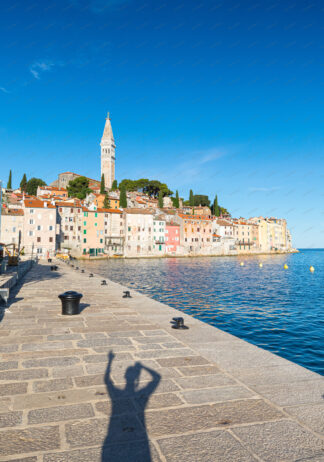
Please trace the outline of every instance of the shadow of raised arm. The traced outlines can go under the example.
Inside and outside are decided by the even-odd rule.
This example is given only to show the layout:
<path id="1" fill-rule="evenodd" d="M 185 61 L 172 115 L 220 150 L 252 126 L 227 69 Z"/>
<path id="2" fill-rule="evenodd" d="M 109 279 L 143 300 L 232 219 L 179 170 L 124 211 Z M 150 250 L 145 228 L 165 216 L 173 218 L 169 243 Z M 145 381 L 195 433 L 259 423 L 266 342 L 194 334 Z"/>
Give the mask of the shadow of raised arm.
<path id="1" fill-rule="evenodd" d="M 152 380 L 145 386 L 138 391 L 136 392 L 140 395 L 148 395 L 148 397 L 154 392 L 158 385 L 161 379 L 161 375 L 155 371 L 141 364 L 141 368 L 145 370 L 151 374 L 152 378 Z"/>

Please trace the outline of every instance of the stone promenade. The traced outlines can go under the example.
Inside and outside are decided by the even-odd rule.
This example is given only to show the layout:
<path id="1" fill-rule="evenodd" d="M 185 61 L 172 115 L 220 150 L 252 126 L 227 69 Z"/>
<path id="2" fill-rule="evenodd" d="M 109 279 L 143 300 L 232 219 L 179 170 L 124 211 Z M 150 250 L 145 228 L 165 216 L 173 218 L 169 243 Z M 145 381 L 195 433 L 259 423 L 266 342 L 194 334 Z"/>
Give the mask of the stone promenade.
<path id="1" fill-rule="evenodd" d="M 10 305 L 0 324 L 0 461 L 24 462 L 181 462 L 324 461 L 324 378 L 303 368 L 188 316 L 183 315 L 189 330 L 173 330 L 170 325 L 171 318 L 181 313 L 133 291 L 131 299 L 122 298 L 124 287 L 109 281 L 107 286 L 101 286 L 101 277 L 90 278 L 88 272 L 82 274 L 63 263 L 59 263 L 59 271 L 51 273 L 49 265 L 41 263 L 32 268 L 12 294 Z M 83 292 L 82 311 L 79 316 L 62 316 L 58 294 L 68 290 Z"/>

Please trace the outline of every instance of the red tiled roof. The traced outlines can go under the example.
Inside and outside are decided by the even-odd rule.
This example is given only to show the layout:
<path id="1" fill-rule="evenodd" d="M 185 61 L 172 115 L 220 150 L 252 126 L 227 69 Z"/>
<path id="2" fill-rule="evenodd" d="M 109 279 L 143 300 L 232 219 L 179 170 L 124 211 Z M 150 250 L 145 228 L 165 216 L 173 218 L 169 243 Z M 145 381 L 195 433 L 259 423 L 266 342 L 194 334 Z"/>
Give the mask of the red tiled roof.
<path id="1" fill-rule="evenodd" d="M 53 205 L 49 202 L 42 201 L 37 199 L 26 199 L 28 200 L 24 200 L 24 206 L 27 208 L 56 208 L 55 205 Z M 47 206 L 44 205 L 47 204 Z"/>

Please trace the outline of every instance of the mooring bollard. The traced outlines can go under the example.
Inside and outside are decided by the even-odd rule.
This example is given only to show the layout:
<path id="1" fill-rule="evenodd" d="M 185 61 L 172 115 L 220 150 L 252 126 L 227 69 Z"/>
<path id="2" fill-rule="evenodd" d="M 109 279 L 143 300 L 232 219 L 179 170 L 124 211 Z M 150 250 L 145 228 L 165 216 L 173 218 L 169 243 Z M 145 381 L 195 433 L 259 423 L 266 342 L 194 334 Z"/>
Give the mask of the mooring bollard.
<path id="1" fill-rule="evenodd" d="M 93 277 L 93 273 L 91 273 L 90 272 L 89 277 Z"/>
<path id="2" fill-rule="evenodd" d="M 123 298 L 132 298 L 130 294 L 130 291 L 124 291 L 123 294 L 124 292 Z"/>
<path id="3" fill-rule="evenodd" d="M 62 304 L 62 315 L 75 315 L 79 314 L 79 309 L 80 299 L 81 299 L 83 295 L 74 291 L 68 291 L 58 296 L 61 300 Z"/>
<path id="4" fill-rule="evenodd" d="M 48 258 L 48 263 L 51 263 L 52 261 L 52 259 L 50 258 Z"/>
<path id="5" fill-rule="evenodd" d="M 85 272 L 83 268 L 81 271 L 81 273 L 84 273 Z"/>
<path id="6" fill-rule="evenodd" d="M 73 263 L 71 266 L 74 267 Z"/>
<path id="7" fill-rule="evenodd" d="M 172 328 L 177 329 L 188 329 L 188 327 L 184 325 L 184 319 L 181 317 L 173 317 L 171 323 L 173 324 L 172 327 Z"/>
<path id="8" fill-rule="evenodd" d="M 106 280 L 102 280 L 101 285 L 107 285 Z"/>
<path id="9" fill-rule="evenodd" d="M 78 270 L 79 268 L 80 267 L 75 267 L 75 270 Z"/>

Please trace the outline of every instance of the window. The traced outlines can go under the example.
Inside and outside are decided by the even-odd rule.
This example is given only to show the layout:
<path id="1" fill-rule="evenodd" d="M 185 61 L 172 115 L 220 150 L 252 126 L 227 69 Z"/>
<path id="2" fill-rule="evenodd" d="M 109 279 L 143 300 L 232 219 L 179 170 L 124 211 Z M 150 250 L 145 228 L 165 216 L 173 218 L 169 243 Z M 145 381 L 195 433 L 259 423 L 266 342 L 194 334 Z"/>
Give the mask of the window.
<path id="1" fill-rule="evenodd" d="M 70 226 L 70 231 L 73 231 L 73 226 Z"/>
<path id="2" fill-rule="evenodd" d="M 41 237 L 37 237 L 37 242 L 41 242 Z"/>
<path id="3" fill-rule="evenodd" d="M 49 227 L 49 231 L 52 231 L 53 230 L 53 226 L 51 224 Z"/>
<path id="4" fill-rule="evenodd" d="M 42 254 L 42 248 L 37 248 L 37 252 L 38 254 Z"/>
<path id="5" fill-rule="evenodd" d="M 131 231 L 131 227 L 129 225 L 128 227 L 128 231 L 130 232 Z"/>
<path id="6" fill-rule="evenodd" d="M 88 217 L 88 212 L 84 212 L 84 217 Z"/>
<path id="7" fill-rule="evenodd" d="M 100 239 L 100 243 L 103 243 L 103 239 Z"/>
<path id="8" fill-rule="evenodd" d="M 29 233 L 29 236 L 33 236 L 33 231 L 29 231 L 28 235 Z"/>
<path id="9" fill-rule="evenodd" d="M 38 232 L 39 231 L 41 230 L 41 226 L 39 224 L 37 227 Z"/>
<path id="10" fill-rule="evenodd" d="M 95 223 L 95 226 L 97 226 L 97 223 Z"/>
<path id="11" fill-rule="evenodd" d="M 139 225 L 138 228 L 139 233 L 141 229 Z"/>
<path id="12" fill-rule="evenodd" d="M 83 230 L 83 234 L 87 234 L 87 230 Z"/>
<path id="13" fill-rule="evenodd" d="M 49 240 L 49 242 L 53 242 L 53 237 L 50 237 Z"/>
<path id="14" fill-rule="evenodd" d="M 86 238 L 84 238 L 83 241 L 85 244 L 87 242 Z"/>
<path id="15" fill-rule="evenodd" d="M 78 209 L 78 213 L 80 213 L 80 209 Z"/>
<path id="16" fill-rule="evenodd" d="M 99 214 L 95 213 L 95 217 L 99 216 L 97 215 Z"/>
<path id="17" fill-rule="evenodd" d="M 71 208 L 70 211 L 70 213 L 73 213 L 73 208 Z"/>
<path id="18" fill-rule="evenodd" d="M 30 214 L 33 214 L 34 213 L 34 209 L 30 209 Z"/>
<path id="19" fill-rule="evenodd" d="M 62 212 L 62 208 L 60 206 L 59 211 L 60 212 Z"/>
<path id="20" fill-rule="evenodd" d="M 68 228 L 68 225 L 65 225 L 65 229 L 67 232 Z"/>
<path id="21" fill-rule="evenodd" d="M 69 222 L 72 222 L 73 220 L 73 218 L 71 216 L 69 219 Z"/>
<path id="22" fill-rule="evenodd" d="M 78 231 L 81 231 L 81 226 L 78 226 Z"/>
<path id="23" fill-rule="evenodd" d="M 30 219 L 29 222 L 29 224 L 32 224 L 30 225 L 34 224 L 34 220 L 32 219 Z"/>
<path id="24" fill-rule="evenodd" d="M 13 227 L 12 230 L 14 232 L 16 232 L 16 227 Z"/>

